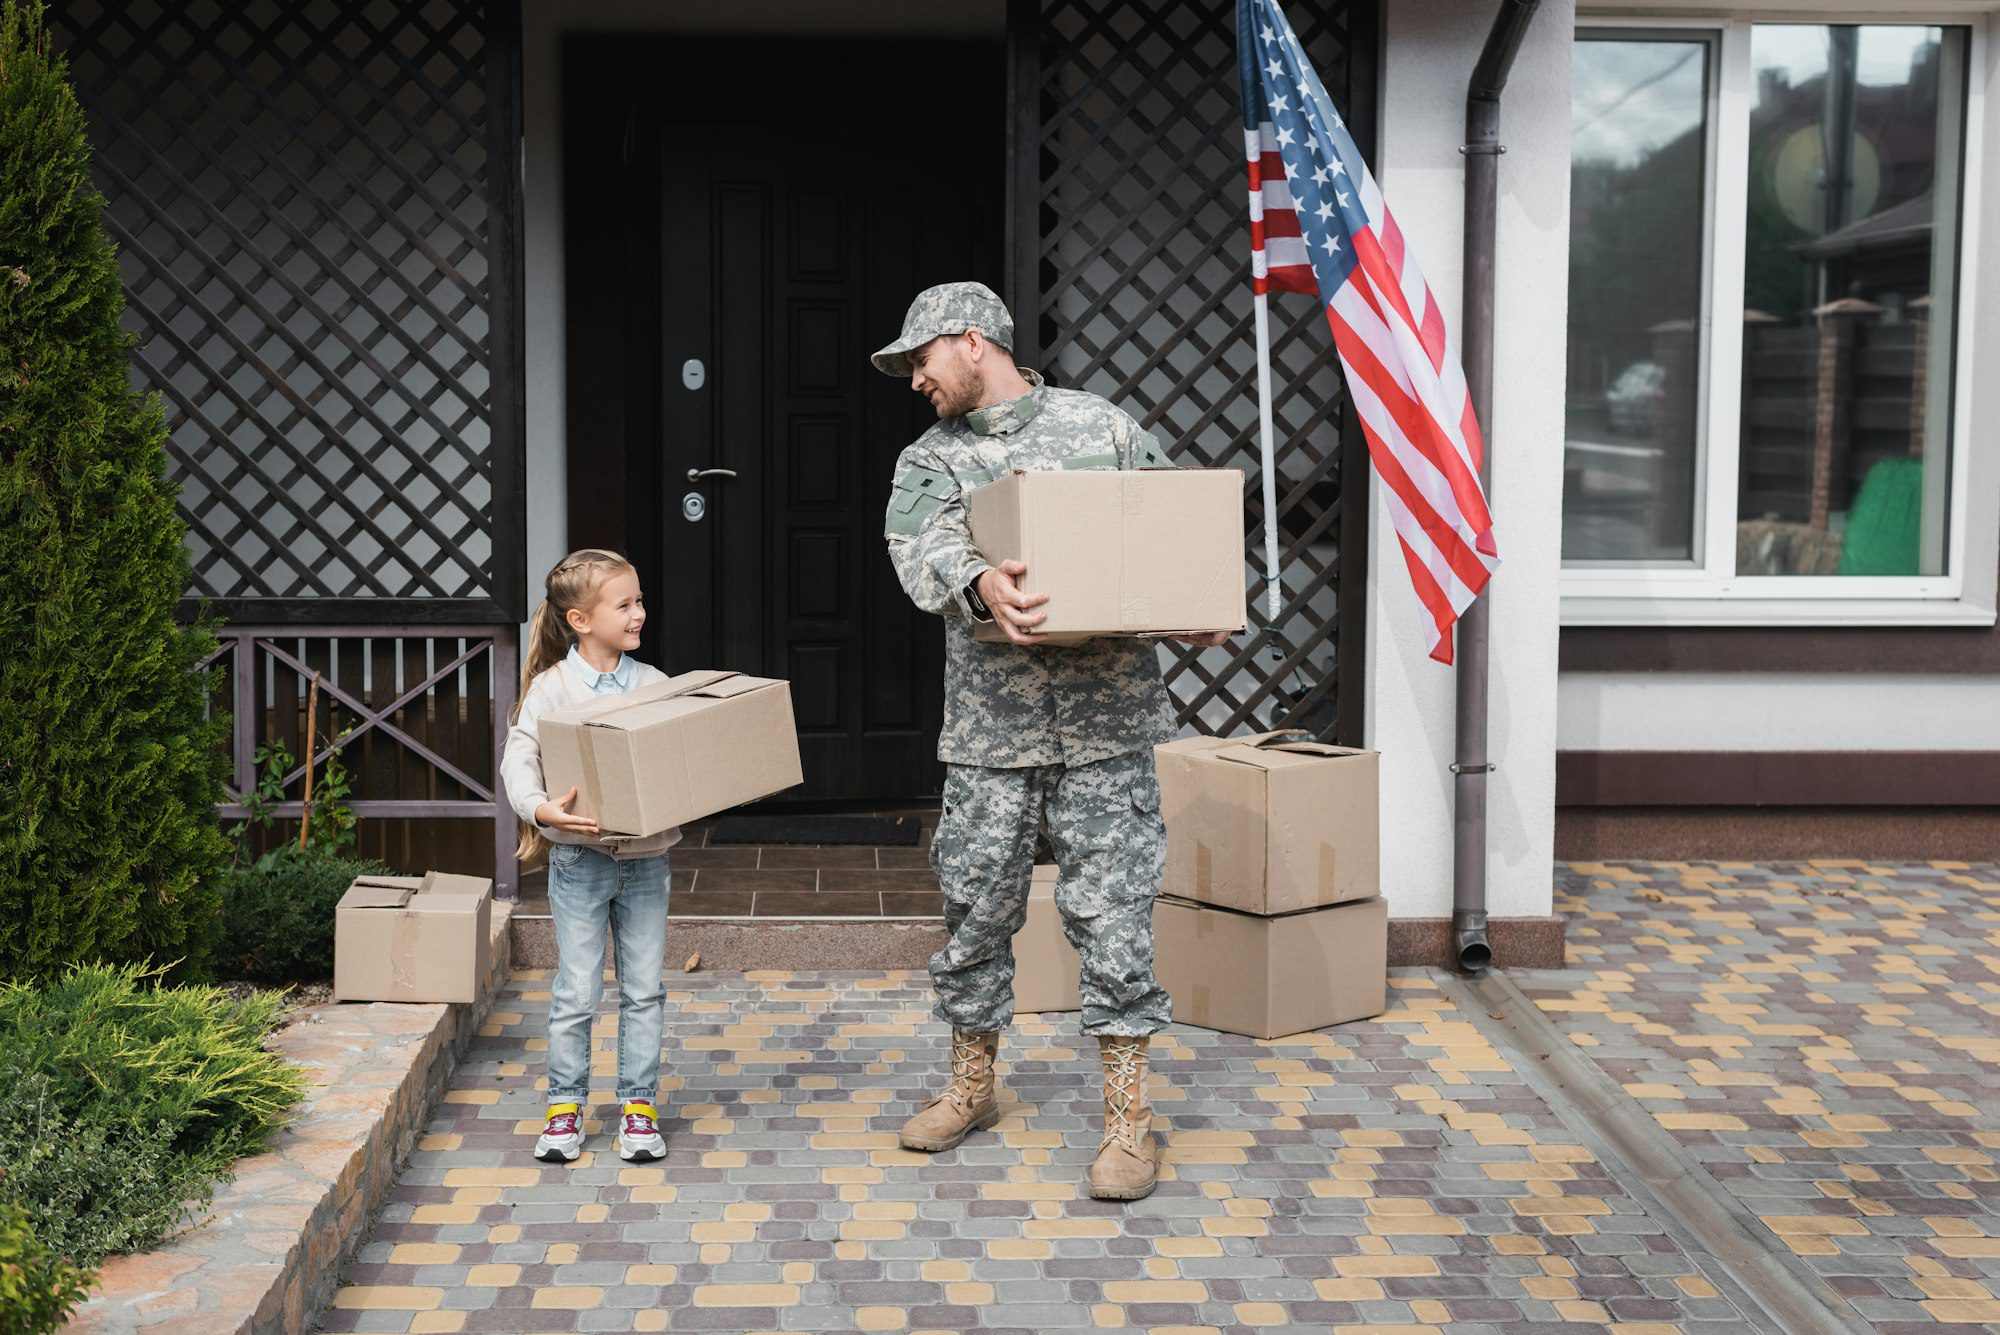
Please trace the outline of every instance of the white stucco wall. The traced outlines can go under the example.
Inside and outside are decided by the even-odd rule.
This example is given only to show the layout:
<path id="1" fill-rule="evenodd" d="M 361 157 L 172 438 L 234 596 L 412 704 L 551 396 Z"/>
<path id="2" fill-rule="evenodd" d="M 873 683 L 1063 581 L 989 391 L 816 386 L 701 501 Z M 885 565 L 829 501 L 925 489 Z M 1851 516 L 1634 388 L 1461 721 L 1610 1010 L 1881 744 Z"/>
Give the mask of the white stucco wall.
<path id="1" fill-rule="evenodd" d="M 1558 585 L 1562 466 L 1571 3 L 1555 0 L 1537 12 L 1504 95 L 1500 136 L 1508 151 L 1500 161 L 1491 500 L 1503 565 L 1492 583 L 1490 751 L 1497 768 L 1489 779 L 1489 910 L 1497 917 L 1551 912 Z M 1446 916 L 1452 897 L 1454 673 L 1426 657 L 1423 617 L 1378 493 L 1372 506 L 1367 657 L 1369 738 L 1382 755 L 1384 891 L 1396 916 Z M 1377 178 L 1457 337 L 1462 259 L 1464 89 L 1490 22 L 1490 8 L 1449 0 L 1392 0 L 1387 8 L 1382 147 Z"/>
<path id="2" fill-rule="evenodd" d="M 1771 673 L 1571 673 L 1561 678 L 1558 745 L 1564 751 L 1947 751 L 2000 749 L 2000 679 L 1990 675 L 1930 676 L 1851 674 L 1818 677 Z"/>

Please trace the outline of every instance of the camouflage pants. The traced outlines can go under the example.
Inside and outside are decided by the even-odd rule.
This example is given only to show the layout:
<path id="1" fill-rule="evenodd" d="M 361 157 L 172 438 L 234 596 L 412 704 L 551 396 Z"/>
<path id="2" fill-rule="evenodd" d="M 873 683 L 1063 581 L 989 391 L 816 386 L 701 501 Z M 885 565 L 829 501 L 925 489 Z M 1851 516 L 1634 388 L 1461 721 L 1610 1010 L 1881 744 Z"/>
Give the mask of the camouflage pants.
<path id="1" fill-rule="evenodd" d="M 1045 828 L 1061 872 L 1055 899 L 1067 934 L 1081 961 L 1082 1032 L 1087 1035 L 1147 1036 L 1170 1020 L 1170 999 L 1153 975 L 1152 909 L 1164 868 L 1165 836 L 1154 757 L 1147 748 L 1094 763 L 1006 769 L 951 764 L 930 857 L 942 886 L 950 941 L 929 961 L 938 1018 L 963 1030 L 985 1032 L 1002 1030 L 1014 1017 L 1012 939 L 1023 924 L 1037 835 Z"/>

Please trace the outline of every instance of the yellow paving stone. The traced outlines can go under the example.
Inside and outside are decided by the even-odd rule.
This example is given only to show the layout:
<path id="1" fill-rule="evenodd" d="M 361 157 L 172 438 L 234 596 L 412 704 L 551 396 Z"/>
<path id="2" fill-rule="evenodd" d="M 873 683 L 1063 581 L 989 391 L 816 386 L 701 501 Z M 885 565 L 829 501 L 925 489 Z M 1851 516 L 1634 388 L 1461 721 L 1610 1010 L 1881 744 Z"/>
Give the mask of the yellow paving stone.
<path id="1" fill-rule="evenodd" d="M 453 1264 L 462 1250 L 458 1245 L 405 1243 L 394 1245 L 387 1259 L 387 1264 L 415 1266 Z"/>
<path id="2" fill-rule="evenodd" d="M 542 1170 L 526 1168 L 462 1168 L 446 1170 L 443 1185 L 450 1187 L 522 1187 L 538 1185 L 542 1179 Z"/>
<path id="3" fill-rule="evenodd" d="M 1711 1299 L 1719 1296 L 1718 1291 L 1712 1283 L 1704 1277 L 1695 1275 L 1677 1277 L 1675 1283 L 1688 1297 L 1696 1299 Z"/>
<path id="4" fill-rule="evenodd" d="M 1480 1166 L 1490 1179 L 1498 1181 L 1521 1180 L 1567 1181 L 1576 1179 L 1575 1170 L 1566 1163 L 1552 1162 L 1525 1161 L 1521 1162 L 1487 1162 Z"/>
<path id="5" fill-rule="evenodd" d="M 853 1219 L 840 1223 L 839 1236 L 844 1240 L 879 1241 L 900 1239 L 907 1234 L 907 1226 L 901 1222 L 889 1220 L 874 1220 Z"/>
<path id="6" fill-rule="evenodd" d="M 1545 1249 L 1539 1240 L 1529 1235 L 1516 1233 L 1496 1235 L 1492 1240 L 1493 1249 L 1498 1255 L 1532 1255 L 1542 1253 Z"/>
<path id="7" fill-rule="evenodd" d="M 1517 1213 L 1530 1216 L 1563 1215 L 1595 1215 L 1612 1213 L 1611 1209 L 1601 1198 L 1582 1196 L 1516 1198 L 1511 1203 Z"/>
<path id="8" fill-rule="evenodd" d="M 1223 1254 L 1223 1245 L 1210 1237 L 1166 1236 L 1155 1240 L 1155 1250 L 1160 1256 L 1174 1258 L 1203 1257 L 1215 1257 Z"/>
<path id="9" fill-rule="evenodd" d="M 520 1265 L 502 1264 L 482 1264 L 469 1267 L 464 1283 L 469 1287 L 494 1288 L 511 1287 L 518 1282 L 521 1271 Z"/>
<path id="10" fill-rule="evenodd" d="M 1727 1114 L 1699 1112 L 1664 1112 L 1654 1114 L 1656 1122 L 1668 1130 L 1721 1131 L 1745 1130 L 1745 1126 L 1740 1118 Z"/>
<path id="11" fill-rule="evenodd" d="M 369 1310 L 426 1310 L 435 1308 L 442 1302 L 445 1290 L 435 1287 L 403 1286 L 356 1286 L 343 1287 L 335 1294 L 335 1308 Z"/>
<path id="12" fill-rule="evenodd" d="M 1576 1297 L 1575 1285 L 1568 1279 L 1551 1276 L 1528 1276 L 1522 1278 L 1521 1283 L 1524 1290 L 1529 1296 L 1546 1301 L 1568 1300 Z"/>
<path id="13" fill-rule="evenodd" d="M 668 1313 L 662 1310 L 650 1309 L 638 1311 L 634 1315 L 633 1327 L 634 1331 L 655 1332 L 668 1330 Z"/>
<path id="14" fill-rule="evenodd" d="M 907 1324 L 907 1313 L 901 1308 L 881 1306 L 856 1308 L 855 1317 L 857 1328 L 863 1331 L 891 1331 L 903 1329 Z"/>
<path id="15" fill-rule="evenodd" d="M 1428 1324 L 1437 1325 L 1447 1322 L 1451 1319 L 1449 1309 L 1442 1303 L 1433 1299 L 1414 1299 L 1410 1301 L 1411 1314 L 1419 1320 Z"/>
<path id="16" fill-rule="evenodd" d="M 1940 1276 L 1936 1277 L 1919 1277 L 1914 1282 L 1927 1299 L 1991 1300 L 1994 1295 L 1975 1279 Z"/>
<path id="17" fill-rule="evenodd" d="M 448 1335 L 462 1330 L 468 1313 L 460 1311 L 447 1311 L 440 1310 L 415 1313 L 408 1329 L 412 1335 Z"/>
<path id="18" fill-rule="evenodd" d="M 501 1199 L 503 1188 L 484 1186 L 458 1187 L 453 1193 L 453 1203 L 458 1205 L 477 1206 L 497 1204 Z"/>
<path id="19" fill-rule="evenodd" d="M 553 1286 L 534 1289 L 531 1306 L 538 1309 L 586 1310 L 599 1307 L 602 1302 L 603 1288 L 592 1286 Z"/>
<path id="20" fill-rule="evenodd" d="M 1314 1289 L 1319 1298 L 1326 1301 L 1347 1301 L 1352 1302 L 1381 1300 L 1383 1296 L 1383 1289 L 1376 1279 L 1363 1276 L 1349 1278 L 1344 1275 L 1338 1278 L 1314 1280 Z"/>
<path id="21" fill-rule="evenodd" d="M 752 1223 L 708 1220 L 693 1223 L 690 1228 L 690 1240 L 699 1243 L 723 1242 L 728 1243 L 748 1242 L 754 1240 L 757 1230 Z"/>
<path id="22" fill-rule="evenodd" d="M 641 1167 L 627 1167 L 620 1170 L 617 1179 L 619 1184 L 625 1186 L 655 1185 L 665 1182 L 665 1170 L 661 1168 Z"/>
<path id="23" fill-rule="evenodd" d="M 1982 1235 L 1982 1230 L 1977 1220 L 1946 1216 L 1923 1217 L 1922 1221 L 1935 1234 L 1942 1237 L 1977 1237 Z"/>
<path id="24" fill-rule="evenodd" d="M 591 1224 L 604 1222 L 608 1218 L 609 1208 L 607 1204 L 598 1202 L 579 1205 L 577 1216 L 577 1222 L 583 1224 Z"/>
<path id="25" fill-rule="evenodd" d="M 1042 1182 L 1000 1182 L 981 1184 L 981 1194 L 984 1199 L 1005 1200 L 1052 1200 L 1073 1199 L 1076 1194 L 1074 1187 L 1066 1183 Z"/>
<path id="26" fill-rule="evenodd" d="M 1354 1256 L 1333 1258 L 1333 1266 L 1341 1278 L 1428 1277 L 1441 1274 L 1438 1264 L 1434 1257 L 1423 1255 L 1387 1255 L 1383 1256 Z"/>
<path id="27" fill-rule="evenodd" d="M 447 1103 L 477 1105 L 490 1105 L 498 1102 L 500 1096 L 498 1090 L 484 1089 L 470 1090 L 454 1089 L 446 1092 L 442 1101 Z"/>
<path id="28" fill-rule="evenodd" d="M 1933 1318 L 1942 1323 L 2000 1323 L 2000 1300 L 1987 1299 L 1983 1300 L 1942 1299 L 1922 1301 L 1921 1305 Z"/>
<path id="29" fill-rule="evenodd" d="M 1553 1304 L 1557 1312 L 1564 1320 L 1572 1322 L 1581 1322 L 1604 1323 L 1608 1321 L 1608 1315 L 1602 1306 L 1594 1302 L 1573 1300 L 1557 1302 Z"/>
<path id="30" fill-rule="evenodd" d="M 787 1307 L 797 1303 L 799 1291 L 797 1286 L 786 1284 L 717 1283 L 696 1286 L 693 1296 L 693 1305 L 701 1307 Z"/>
<path id="31" fill-rule="evenodd" d="M 673 1185 L 635 1186 L 630 1193 L 630 1200 L 635 1203 L 672 1203 L 678 1201 L 678 1187 Z"/>
<path id="32" fill-rule="evenodd" d="M 1093 1323 L 1097 1328 L 1123 1328 L 1126 1324 L 1123 1308 L 1114 1304 L 1101 1303 L 1093 1305 L 1091 1310 Z"/>
<path id="33" fill-rule="evenodd" d="M 1208 1300 L 1208 1287 L 1199 1281 L 1177 1280 L 1166 1281 L 1149 1280 L 1145 1281 L 1106 1281 L 1103 1285 L 1103 1296 L 1107 1301 L 1127 1305 L 1139 1303 L 1201 1303 Z"/>

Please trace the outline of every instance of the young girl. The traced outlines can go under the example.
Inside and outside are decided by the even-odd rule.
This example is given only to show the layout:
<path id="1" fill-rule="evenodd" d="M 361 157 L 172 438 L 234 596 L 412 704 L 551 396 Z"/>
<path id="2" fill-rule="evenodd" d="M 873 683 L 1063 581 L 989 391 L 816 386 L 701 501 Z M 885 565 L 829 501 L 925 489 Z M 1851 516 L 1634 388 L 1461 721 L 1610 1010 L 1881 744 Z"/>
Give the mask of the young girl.
<path id="1" fill-rule="evenodd" d="M 547 575 L 544 600 L 533 614 L 520 694 L 502 758 L 502 780 L 524 828 L 517 855 L 524 858 L 549 850 L 548 894 L 560 958 L 551 996 L 547 1050 L 548 1112 L 534 1157 L 553 1164 L 576 1161 L 583 1148 L 582 1105 L 587 1101 L 591 1068 L 591 1028 L 602 991 L 607 932 L 613 944 L 620 1002 L 616 1094 L 623 1107 L 617 1151 L 627 1161 L 649 1161 L 665 1155 L 655 1100 L 662 1043 L 664 990 L 663 969 L 670 880 L 667 849 L 680 838 L 678 829 L 634 840 L 601 837 L 595 819 L 573 813 L 577 789 L 552 797 L 546 790 L 535 723 L 540 716 L 602 695 L 621 693 L 663 678 L 664 674 L 631 658 L 646 616 L 636 570 L 617 553 L 589 548 L 571 553 Z"/>

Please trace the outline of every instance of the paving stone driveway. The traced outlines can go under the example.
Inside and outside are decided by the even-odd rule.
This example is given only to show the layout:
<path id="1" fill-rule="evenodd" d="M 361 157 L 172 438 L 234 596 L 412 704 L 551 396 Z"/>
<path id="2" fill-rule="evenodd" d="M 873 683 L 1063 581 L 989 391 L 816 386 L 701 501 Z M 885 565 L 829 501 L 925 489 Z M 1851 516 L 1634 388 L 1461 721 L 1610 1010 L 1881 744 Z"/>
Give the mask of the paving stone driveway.
<path id="1" fill-rule="evenodd" d="M 2000 1017 L 2000 867 L 1944 863 L 1910 866 L 1820 861 L 1807 864 L 1572 864 L 1559 872 L 1556 908 L 1569 916 L 1569 969 L 1514 975 L 1515 982 L 1783 1242 L 1846 1298 L 1857 1315 L 1886 1331 L 1983 1331 L 2000 1319 Z"/>
<path id="2" fill-rule="evenodd" d="M 1168 1128 L 1164 1180 L 1153 1198 L 1124 1208 L 1078 1191 L 1096 1144 L 1096 1056 L 1069 1016 L 1027 1017 L 1003 1045 L 1002 1079 L 1012 1103 L 996 1134 L 935 1159 L 897 1149 L 893 1131 L 937 1077 L 945 1042 L 921 974 L 674 974 L 667 1040 L 669 1160 L 635 1169 L 604 1152 L 561 1170 L 533 1162 L 547 976 L 517 973 L 353 1265 L 323 1328 L 340 1331 L 906 1330 L 1043 1332 L 1106 1327 L 1166 1331 L 1746 1331 L 1755 1320 L 1579 1142 L 1590 1138 L 1538 1096 L 1429 972 L 1397 971 L 1388 1013 L 1378 1020 L 1266 1043 L 1175 1026 L 1156 1042 L 1155 1098 Z M 2000 1320 L 2000 1230 L 1994 1217 L 1995 1061 L 2000 1059 L 2000 882 L 1993 869 L 1667 868 L 1560 868 L 1559 907 L 1571 915 L 1572 969 L 1516 977 L 1551 1015 L 1756 1213 L 1885 1329 Z M 610 1012 L 598 1031 L 598 1117 L 610 1108 Z"/>

